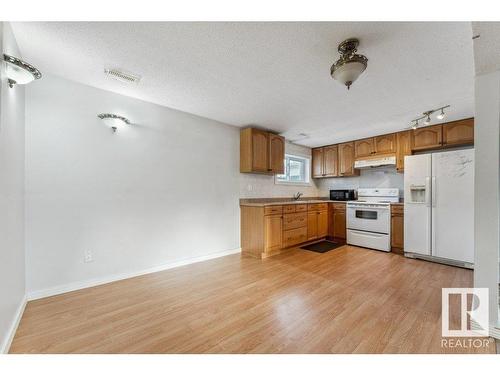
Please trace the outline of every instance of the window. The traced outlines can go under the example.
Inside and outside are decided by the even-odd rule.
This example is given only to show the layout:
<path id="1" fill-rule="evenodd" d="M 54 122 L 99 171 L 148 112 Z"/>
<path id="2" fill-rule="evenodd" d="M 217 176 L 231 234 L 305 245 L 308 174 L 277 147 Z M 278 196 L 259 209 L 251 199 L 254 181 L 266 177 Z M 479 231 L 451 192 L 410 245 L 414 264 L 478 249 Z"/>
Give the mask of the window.
<path id="1" fill-rule="evenodd" d="M 275 183 L 280 184 L 303 185 L 309 185 L 310 181 L 310 159 L 306 157 L 299 156 L 286 154 L 284 161 L 284 174 L 276 175 L 275 179 Z"/>

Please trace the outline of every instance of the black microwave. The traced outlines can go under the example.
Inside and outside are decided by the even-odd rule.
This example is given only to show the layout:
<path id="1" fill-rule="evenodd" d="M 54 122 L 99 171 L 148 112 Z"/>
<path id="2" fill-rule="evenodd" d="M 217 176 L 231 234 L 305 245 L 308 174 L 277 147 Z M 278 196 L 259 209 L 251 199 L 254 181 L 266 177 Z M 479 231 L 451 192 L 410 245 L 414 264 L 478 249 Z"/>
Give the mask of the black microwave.
<path id="1" fill-rule="evenodd" d="M 356 190 L 352 189 L 346 189 L 344 190 L 330 190 L 330 200 L 343 201 L 356 200 Z"/>

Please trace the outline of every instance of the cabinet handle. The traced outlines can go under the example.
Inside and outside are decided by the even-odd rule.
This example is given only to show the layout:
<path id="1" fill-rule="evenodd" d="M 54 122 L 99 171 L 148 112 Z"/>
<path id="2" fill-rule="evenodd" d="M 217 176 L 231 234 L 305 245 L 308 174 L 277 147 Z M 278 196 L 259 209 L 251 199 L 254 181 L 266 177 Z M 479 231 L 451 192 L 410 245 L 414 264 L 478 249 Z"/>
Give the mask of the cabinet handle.
<path id="1" fill-rule="evenodd" d="M 270 168 L 267 169 L 268 171 L 272 171 L 272 169 Z"/>

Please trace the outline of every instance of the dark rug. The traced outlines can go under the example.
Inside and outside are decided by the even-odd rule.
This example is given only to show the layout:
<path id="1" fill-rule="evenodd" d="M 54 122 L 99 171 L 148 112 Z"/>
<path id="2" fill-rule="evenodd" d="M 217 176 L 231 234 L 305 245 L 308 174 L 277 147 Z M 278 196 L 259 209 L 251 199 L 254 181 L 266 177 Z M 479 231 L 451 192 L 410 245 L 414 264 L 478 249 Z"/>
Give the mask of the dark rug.
<path id="1" fill-rule="evenodd" d="M 301 247 L 301 249 L 312 251 L 320 253 L 324 253 L 339 247 L 343 246 L 343 244 L 333 242 L 325 240 L 313 244 Z"/>

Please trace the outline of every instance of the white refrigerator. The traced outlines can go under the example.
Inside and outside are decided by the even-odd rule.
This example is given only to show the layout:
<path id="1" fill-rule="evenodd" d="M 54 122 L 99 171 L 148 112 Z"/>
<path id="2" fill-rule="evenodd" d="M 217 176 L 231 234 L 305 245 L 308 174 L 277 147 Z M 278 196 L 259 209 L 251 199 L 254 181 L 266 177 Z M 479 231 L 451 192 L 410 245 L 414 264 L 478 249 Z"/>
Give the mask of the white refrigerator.
<path id="1" fill-rule="evenodd" d="M 418 257 L 422 255 L 426 258 L 433 258 L 452 261 L 452 263 L 461 263 L 465 266 L 472 266 L 474 261 L 474 149 L 469 149 L 409 156 L 405 156 L 404 185 L 404 250 L 406 255 Z"/>

